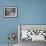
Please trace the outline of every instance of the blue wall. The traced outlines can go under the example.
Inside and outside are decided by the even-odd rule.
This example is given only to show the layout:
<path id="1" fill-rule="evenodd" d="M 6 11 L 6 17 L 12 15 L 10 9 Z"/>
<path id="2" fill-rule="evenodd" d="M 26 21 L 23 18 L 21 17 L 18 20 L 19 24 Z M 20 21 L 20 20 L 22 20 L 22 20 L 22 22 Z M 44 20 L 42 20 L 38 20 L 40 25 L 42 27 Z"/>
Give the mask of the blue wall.
<path id="1" fill-rule="evenodd" d="M 0 44 L 3 43 L 5 44 L 6 43 L 7 45 L 8 41 L 7 37 L 9 33 L 10 32 L 16 32 L 17 33 L 18 32 L 17 27 L 18 24 L 46 24 L 46 0 L 0 0 Z M 4 18 L 3 14 L 3 10 L 4 6 L 16 6 L 18 9 L 18 16 L 15 18 Z M 16 42 L 17 44 L 17 40 L 16 38 Z"/>

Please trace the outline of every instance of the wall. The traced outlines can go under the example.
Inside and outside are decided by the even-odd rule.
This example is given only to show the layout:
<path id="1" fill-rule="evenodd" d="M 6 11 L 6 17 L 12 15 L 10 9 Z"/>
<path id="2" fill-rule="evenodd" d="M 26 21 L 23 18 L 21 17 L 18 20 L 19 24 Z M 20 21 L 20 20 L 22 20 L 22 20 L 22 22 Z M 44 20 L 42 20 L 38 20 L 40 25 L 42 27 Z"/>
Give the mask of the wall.
<path id="1" fill-rule="evenodd" d="M 11 32 L 16 32 L 17 33 L 18 32 L 17 27 L 18 24 L 46 24 L 46 0 L 0 0 L 0 44 L 5 44 L 6 43 L 7 45 L 8 41 L 7 37 L 9 33 L 10 32 L 13 31 Z M 3 7 L 6 6 L 12 6 L 12 5 L 17 7 L 18 9 L 18 16 L 15 18 L 4 18 L 3 15 Z M 17 43 L 17 40 L 16 41 Z"/>
<path id="2" fill-rule="evenodd" d="M 16 36 L 18 31 L 17 30 L 17 18 L 5 18 L 3 14 L 4 14 L 4 10 L 3 12 L 5 6 L 16 6 L 17 8 L 18 3 L 17 5 L 18 0 L 0 0 L 0 44 L 7 44 L 9 42 L 8 38 L 8 34 L 11 32 L 16 32 Z M 17 42 L 18 37 L 15 42 L 17 43 L 18 41 Z"/>

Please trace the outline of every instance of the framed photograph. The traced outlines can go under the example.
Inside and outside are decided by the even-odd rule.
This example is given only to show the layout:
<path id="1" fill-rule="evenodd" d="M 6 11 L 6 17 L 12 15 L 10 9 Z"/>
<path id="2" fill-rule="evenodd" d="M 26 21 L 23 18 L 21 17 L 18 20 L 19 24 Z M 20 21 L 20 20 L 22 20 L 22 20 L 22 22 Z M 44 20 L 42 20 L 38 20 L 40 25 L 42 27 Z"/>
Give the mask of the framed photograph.
<path id="1" fill-rule="evenodd" d="M 14 7 L 7 6 L 9 7 L 4 7 L 4 17 L 16 17 L 17 15 L 17 7 L 14 6 Z"/>

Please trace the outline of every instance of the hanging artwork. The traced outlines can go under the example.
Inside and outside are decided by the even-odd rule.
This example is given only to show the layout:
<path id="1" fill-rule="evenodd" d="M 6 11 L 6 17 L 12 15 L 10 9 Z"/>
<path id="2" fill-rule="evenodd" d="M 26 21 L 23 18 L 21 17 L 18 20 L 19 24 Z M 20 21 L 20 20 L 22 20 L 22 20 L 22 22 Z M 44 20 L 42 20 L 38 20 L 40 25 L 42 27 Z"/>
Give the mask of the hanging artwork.
<path id="1" fill-rule="evenodd" d="M 12 7 L 8 6 L 9 7 L 4 7 L 4 17 L 16 17 L 17 15 L 17 8 L 16 7 Z"/>
<path id="2" fill-rule="evenodd" d="M 18 35 L 20 33 L 20 35 L 18 36 L 20 40 L 32 40 L 32 41 L 46 41 L 46 25 L 30 25 L 30 24 L 20 24 L 20 25 L 18 25 Z M 20 36 L 20 37 L 19 37 Z"/>

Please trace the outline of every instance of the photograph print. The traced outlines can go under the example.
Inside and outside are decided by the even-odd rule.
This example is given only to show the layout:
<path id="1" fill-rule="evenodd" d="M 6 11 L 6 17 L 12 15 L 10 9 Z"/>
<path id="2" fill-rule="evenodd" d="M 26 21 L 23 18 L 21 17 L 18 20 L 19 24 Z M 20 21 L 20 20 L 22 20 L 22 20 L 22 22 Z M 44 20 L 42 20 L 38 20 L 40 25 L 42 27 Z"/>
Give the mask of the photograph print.
<path id="1" fill-rule="evenodd" d="M 12 7 L 8 6 L 10 7 L 4 7 L 4 17 L 16 17 L 17 15 L 17 8 L 16 7 Z"/>

